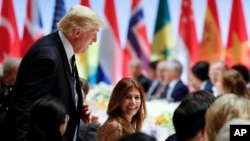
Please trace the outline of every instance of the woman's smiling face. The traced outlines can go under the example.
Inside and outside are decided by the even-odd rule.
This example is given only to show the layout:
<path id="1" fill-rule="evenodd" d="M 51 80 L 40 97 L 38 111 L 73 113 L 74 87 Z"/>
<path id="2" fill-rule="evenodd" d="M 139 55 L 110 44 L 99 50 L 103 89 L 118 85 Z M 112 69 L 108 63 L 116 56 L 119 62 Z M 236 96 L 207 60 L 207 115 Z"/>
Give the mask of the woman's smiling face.
<path id="1" fill-rule="evenodd" d="M 121 108 L 123 112 L 123 114 L 129 122 L 131 121 L 133 116 L 137 113 L 140 107 L 141 103 L 141 95 L 139 90 L 135 88 L 131 88 L 125 95 L 123 100 L 121 104 Z"/>

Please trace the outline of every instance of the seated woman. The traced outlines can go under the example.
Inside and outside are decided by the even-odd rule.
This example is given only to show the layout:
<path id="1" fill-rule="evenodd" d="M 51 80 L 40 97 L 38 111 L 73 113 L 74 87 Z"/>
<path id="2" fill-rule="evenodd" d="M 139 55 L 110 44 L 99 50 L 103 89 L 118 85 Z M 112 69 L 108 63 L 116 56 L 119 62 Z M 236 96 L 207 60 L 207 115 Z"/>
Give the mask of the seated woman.
<path id="1" fill-rule="evenodd" d="M 209 68 L 209 63 L 205 61 L 200 61 L 196 63 L 191 69 L 191 71 L 189 81 L 190 86 L 194 89 L 192 90 L 206 90 L 212 93 L 213 92 L 212 89 L 213 85 L 209 79 L 209 74 L 208 76 Z"/>
<path id="2" fill-rule="evenodd" d="M 140 132 L 142 127 L 142 125 L 147 113 L 146 108 L 145 96 L 142 85 L 137 81 L 133 79 L 129 78 L 123 78 L 117 83 L 112 92 L 109 102 L 107 110 L 108 119 L 105 122 L 97 131 L 97 137 L 98 141 L 116 141 L 120 139 L 125 135 L 131 134 L 135 132 Z"/>
<path id="3" fill-rule="evenodd" d="M 227 93 L 231 93 L 242 96 L 250 98 L 250 93 L 247 87 L 246 88 L 246 83 L 243 78 L 241 74 L 235 70 L 233 69 L 229 69 L 231 70 L 226 70 L 219 74 L 218 80 L 215 85 L 220 95 L 227 94 Z"/>
<path id="4" fill-rule="evenodd" d="M 29 130 L 27 134 L 27 141 L 62 141 L 63 136 L 66 130 L 68 119 L 69 121 L 69 117 L 66 113 L 66 110 L 63 104 L 55 98 L 51 96 L 47 96 L 45 97 L 40 99 L 36 102 L 32 108 L 32 109 L 30 117 L 30 126 Z"/>

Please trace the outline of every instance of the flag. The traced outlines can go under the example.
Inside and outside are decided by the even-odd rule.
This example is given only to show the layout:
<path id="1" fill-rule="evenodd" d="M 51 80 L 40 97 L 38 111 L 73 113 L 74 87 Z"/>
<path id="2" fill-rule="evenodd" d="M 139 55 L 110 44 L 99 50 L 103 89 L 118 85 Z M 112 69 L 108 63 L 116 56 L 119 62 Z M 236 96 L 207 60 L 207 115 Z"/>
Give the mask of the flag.
<path id="1" fill-rule="evenodd" d="M 65 15 L 66 11 L 65 7 L 64 0 L 56 0 L 54 14 L 52 25 L 52 32 L 58 31 L 57 30 L 57 22 Z"/>
<path id="2" fill-rule="evenodd" d="M 150 45 L 147 37 L 147 33 L 145 24 L 143 18 L 145 17 L 144 16 L 141 4 L 141 0 L 133 0 L 132 3 L 131 7 L 132 13 L 130 20 L 129 25 L 127 36 L 127 40 L 126 45 L 123 51 L 124 58 L 123 59 L 123 72 L 124 70 L 123 76 L 128 77 L 130 76 L 129 71 L 128 72 L 129 65 L 128 65 L 132 58 L 138 58 L 142 61 L 142 65 L 144 73 L 147 73 L 149 67 L 150 51 Z"/>
<path id="3" fill-rule="evenodd" d="M 18 30 L 16 21 L 14 8 L 13 5 L 12 0 L 3 0 L 2 3 L 2 9 L 0 17 L 0 62 L 3 62 L 5 58 L 9 56 L 14 57 L 20 57 L 20 43 Z"/>
<path id="4" fill-rule="evenodd" d="M 80 77 L 86 79 L 90 85 L 92 85 L 96 84 L 97 75 L 98 59 L 98 43 L 94 43 L 90 45 L 87 51 L 83 53 L 77 53 L 76 56 L 77 66 L 78 72 Z M 90 7 L 90 3 L 89 0 L 81 0 L 81 2 L 80 4 L 85 6 Z"/>
<path id="5" fill-rule="evenodd" d="M 204 61 L 211 62 L 217 60 L 224 60 L 224 48 L 222 45 L 222 41 L 221 36 L 219 23 L 216 5 L 216 1 L 214 0 L 208 0 L 207 3 L 206 14 L 205 18 L 204 29 L 201 43 L 199 49 L 199 59 L 200 61 Z"/>
<path id="6" fill-rule="evenodd" d="M 102 32 L 99 51 L 99 58 L 97 82 L 101 81 L 105 82 L 109 84 L 116 84 L 122 77 L 122 48 L 121 49 L 119 34 L 117 21 L 115 8 L 114 1 L 115 0 L 105 0 L 104 14 L 106 18 L 106 28 L 105 26 Z"/>
<path id="7" fill-rule="evenodd" d="M 22 38 L 21 49 L 21 56 L 25 56 L 24 55 L 27 51 L 32 45 L 33 43 L 41 37 L 45 35 L 44 34 L 42 31 L 42 22 L 39 7 L 37 1 L 38 0 L 27 0 L 27 5 L 26 9 L 27 9 L 26 13 L 26 17 L 24 25 L 23 40 Z"/>
<path id="8" fill-rule="evenodd" d="M 232 5 L 231 18 L 229 29 L 228 39 L 226 51 L 226 61 L 230 67 L 233 65 L 237 64 L 241 64 L 247 66 L 250 70 L 250 63 L 249 58 L 250 54 L 248 38 L 245 22 L 244 18 L 243 9 L 241 2 L 241 0 L 234 0 Z"/>
<path id="9" fill-rule="evenodd" d="M 76 61 L 78 72 L 80 77 L 85 79 L 88 80 L 88 72 L 89 74 L 88 67 L 88 62 L 87 57 L 88 57 L 86 52 L 84 53 L 77 53 L 76 56 Z M 81 0 L 81 3 L 80 4 L 85 6 L 90 7 L 90 5 L 89 0 Z"/>
<path id="10" fill-rule="evenodd" d="M 81 0 L 81 5 L 83 5 L 89 7 L 90 7 L 90 3 L 89 0 Z"/>
<path id="11" fill-rule="evenodd" d="M 154 32 L 154 34 L 152 46 L 152 50 L 151 61 L 154 61 L 168 58 L 169 59 L 173 59 L 175 56 L 175 43 L 174 41 L 172 28 L 170 15 L 169 11 L 168 4 L 167 0 L 159 0 L 159 4 L 158 9 L 156 21 Z"/>
<path id="12" fill-rule="evenodd" d="M 176 51 L 176 59 L 180 61 L 183 67 L 182 79 L 187 85 L 188 79 L 188 73 L 190 69 L 191 66 L 195 63 L 196 63 L 198 56 L 198 43 L 196 33 L 194 18 L 192 8 L 192 1 L 190 0 L 182 0 L 181 9 L 181 13 L 179 22 L 179 26 L 178 35 L 179 33 Z"/>

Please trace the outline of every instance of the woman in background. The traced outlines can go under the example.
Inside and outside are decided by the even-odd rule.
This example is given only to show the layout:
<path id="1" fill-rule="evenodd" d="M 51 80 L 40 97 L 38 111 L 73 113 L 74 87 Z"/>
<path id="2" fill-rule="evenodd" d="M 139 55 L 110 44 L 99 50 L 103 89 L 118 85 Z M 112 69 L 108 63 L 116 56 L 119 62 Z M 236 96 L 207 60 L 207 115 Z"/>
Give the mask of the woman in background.
<path id="1" fill-rule="evenodd" d="M 70 117 L 66 114 L 66 110 L 65 107 L 59 100 L 54 97 L 50 96 L 46 96 L 46 97 L 39 99 L 34 105 L 31 112 L 30 119 L 30 127 L 27 136 L 27 140 L 30 141 L 60 141 L 64 140 L 62 138 L 66 130 L 67 125 L 69 118 Z"/>
<path id="2" fill-rule="evenodd" d="M 219 74 L 218 80 L 215 85 L 217 90 L 219 93 L 221 95 L 229 93 L 233 93 L 234 94 L 245 97 L 250 98 L 250 92 L 247 87 L 245 82 L 241 74 L 235 70 L 231 69 L 230 70 L 226 70 Z"/>
<path id="3" fill-rule="evenodd" d="M 108 118 L 104 124 L 97 130 L 97 137 L 98 141 L 116 141 L 120 139 L 125 135 L 126 135 L 141 131 L 142 125 L 147 113 L 146 108 L 145 96 L 142 85 L 137 81 L 133 79 L 129 78 L 124 78 L 119 81 L 114 88 L 112 92 L 107 111 L 108 117 Z"/>

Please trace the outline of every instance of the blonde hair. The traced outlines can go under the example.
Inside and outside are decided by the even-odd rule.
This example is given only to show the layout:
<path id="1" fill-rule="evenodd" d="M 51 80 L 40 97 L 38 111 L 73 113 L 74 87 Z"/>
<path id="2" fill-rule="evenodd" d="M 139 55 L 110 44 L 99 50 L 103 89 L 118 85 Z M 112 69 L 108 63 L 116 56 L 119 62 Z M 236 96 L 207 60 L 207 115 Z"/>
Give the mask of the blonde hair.
<path id="1" fill-rule="evenodd" d="M 206 116 L 206 127 L 205 127 L 207 132 L 208 138 L 209 141 L 215 141 L 216 135 L 222 127 L 226 122 L 235 118 L 250 118 L 250 100 L 246 98 L 232 94 L 225 94 L 227 95 L 223 95 L 216 100 L 215 101 L 209 108 L 207 111 Z"/>
<path id="2" fill-rule="evenodd" d="M 57 29 L 68 35 L 71 35 L 72 33 L 72 29 L 76 27 L 78 27 L 84 30 L 85 31 L 91 29 L 98 29 L 102 27 L 103 27 L 103 23 L 101 19 L 98 14 L 93 11 L 89 8 L 85 6 L 79 5 L 75 5 L 71 7 L 69 11 L 57 24 Z"/>
<path id="3" fill-rule="evenodd" d="M 225 123 L 221 129 L 219 131 L 216 136 L 215 141 L 229 141 L 230 139 L 230 125 L 250 125 L 250 119 L 240 118 L 236 118 L 234 119 L 233 119 Z"/>

